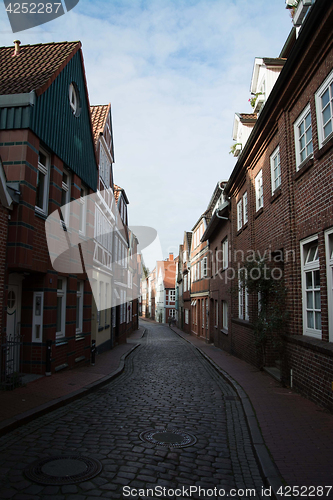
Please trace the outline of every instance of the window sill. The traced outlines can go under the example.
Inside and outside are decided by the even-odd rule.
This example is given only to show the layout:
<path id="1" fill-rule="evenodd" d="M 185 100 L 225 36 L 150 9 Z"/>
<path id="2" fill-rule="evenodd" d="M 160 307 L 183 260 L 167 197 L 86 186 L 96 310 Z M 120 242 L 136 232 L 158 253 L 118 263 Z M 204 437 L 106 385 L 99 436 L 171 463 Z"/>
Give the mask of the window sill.
<path id="1" fill-rule="evenodd" d="M 44 220 L 48 219 L 47 218 L 47 214 L 46 213 L 41 211 L 36 207 L 35 208 L 35 215 L 40 218 Z"/>
<path id="2" fill-rule="evenodd" d="M 60 339 L 56 339 L 55 344 L 56 347 L 64 345 L 67 345 L 68 343 L 68 341 L 66 339 L 62 338 Z"/>
<path id="3" fill-rule="evenodd" d="M 282 190 L 280 186 L 279 188 L 277 188 L 275 192 L 272 195 L 270 201 L 270 203 L 272 203 L 276 201 L 276 199 L 278 199 L 282 193 Z"/>
<path id="4" fill-rule="evenodd" d="M 333 342 L 327 342 L 317 338 L 305 335 L 283 335 L 287 342 L 289 342 L 312 350 L 316 352 L 324 354 L 333 358 Z"/>
<path id="5" fill-rule="evenodd" d="M 262 207 L 256 211 L 255 215 L 255 219 L 257 219 L 263 212 L 263 207 Z"/>
<path id="6" fill-rule="evenodd" d="M 301 176 L 313 166 L 314 161 L 313 157 L 309 159 L 305 162 L 306 163 L 301 164 L 300 168 L 297 172 L 293 174 L 293 179 L 294 181 L 298 180 Z"/>
<path id="7" fill-rule="evenodd" d="M 241 228 L 237 230 L 236 235 L 237 236 L 243 232 L 248 226 L 248 222 L 246 222 Z"/>
<path id="8" fill-rule="evenodd" d="M 253 325 L 248 321 L 238 318 L 232 318 L 232 320 L 231 321 L 236 324 L 247 327 L 248 328 L 253 329 Z"/>
<path id="9" fill-rule="evenodd" d="M 76 341 L 80 341 L 85 339 L 85 336 L 81 333 L 80 333 L 76 335 L 75 340 Z"/>
<path id="10" fill-rule="evenodd" d="M 316 153 L 315 155 L 315 159 L 318 160 L 323 156 L 327 153 L 326 152 L 330 150 L 333 146 L 333 137 L 332 137 L 328 139 Z"/>
<path id="11" fill-rule="evenodd" d="M 225 335 L 228 335 L 228 330 L 224 329 L 222 329 L 219 331 Z"/>

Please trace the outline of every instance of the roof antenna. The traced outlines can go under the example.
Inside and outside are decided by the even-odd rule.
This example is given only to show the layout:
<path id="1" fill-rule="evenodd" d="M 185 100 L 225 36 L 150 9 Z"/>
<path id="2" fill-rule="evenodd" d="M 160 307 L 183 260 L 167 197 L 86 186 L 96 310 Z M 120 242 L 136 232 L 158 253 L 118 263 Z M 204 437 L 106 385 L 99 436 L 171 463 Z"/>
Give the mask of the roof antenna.
<path id="1" fill-rule="evenodd" d="M 20 51 L 20 42 L 21 44 L 20 40 L 14 40 L 15 49 L 14 52 L 13 56 L 15 56 L 19 55 Z"/>

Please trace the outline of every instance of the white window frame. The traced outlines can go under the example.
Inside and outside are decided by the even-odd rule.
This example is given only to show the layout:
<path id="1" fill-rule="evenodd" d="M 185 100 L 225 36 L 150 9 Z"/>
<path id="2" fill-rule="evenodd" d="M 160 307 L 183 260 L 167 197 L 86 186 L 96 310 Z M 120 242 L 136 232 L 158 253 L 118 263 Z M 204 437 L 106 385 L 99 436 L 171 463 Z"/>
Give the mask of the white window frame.
<path id="1" fill-rule="evenodd" d="M 79 116 L 78 115 L 80 104 L 80 102 L 77 88 L 76 87 L 73 82 L 69 85 L 69 99 L 71 110 L 72 108 L 72 112 L 75 116 Z"/>
<path id="2" fill-rule="evenodd" d="M 240 199 L 237 204 L 237 231 L 241 229 L 242 227 L 242 199 Z"/>
<path id="3" fill-rule="evenodd" d="M 76 336 L 79 336 L 83 331 L 83 312 L 84 292 L 84 281 L 82 280 L 78 280 L 77 283 L 77 299 L 79 299 L 79 307 L 76 302 L 76 307 L 78 310 L 77 312 L 79 316 L 78 315 L 79 322 L 76 321 Z"/>
<path id="4" fill-rule="evenodd" d="M 32 337 L 32 342 L 41 343 L 43 339 L 43 318 L 44 296 L 44 292 L 40 291 L 41 292 L 33 292 L 33 314 Z M 36 334 L 38 330 L 38 335 Z"/>
<path id="5" fill-rule="evenodd" d="M 247 321 L 249 321 L 249 293 L 247 288 L 245 288 L 244 293 L 245 291 L 245 296 L 244 319 Z"/>
<path id="6" fill-rule="evenodd" d="M 69 229 L 70 208 L 71 194 L 71 177 L 70 172 L 66 169 L 64 167 L 63 172 L 63 179 L 64 177 L 64 173 L 67 177 L 67 182 L 62 181 L 62 196 L 64 192 L 65 194 L 65 203 L 63 203 L 63 198 L 61 201 L 62 205 L 61 206 L 61 211 L 64 223 L 67 229 Z"/>
<path id="7" fill-rule="evenodd" d="M 262 173 L 262 169 L 261 169 L 255 178 L 255 184 L 256 204 L 256 211 L 260 210 L 263 206 L 264 205 L 263 194 L 263 184 Z"/>
<path id="8" fill-rule="evenodd" d="M 239 319 L 244 319 L 244 289 L 242 285 L 242 282 L 239 276 L 238 281 L 238 315 Z"/>
<path id="9" fill-rule="evenodd" d="M 174 318 L 175 318 L 176 313 L 175 309 L 169 309 L 169 317 Z"/>
<path id="10" fill-rule="evenodd" d="M 57 301 L 58 303 L 58 298 L 61 298 L 61 327 L 59 331 L 56 331 L 56 340 L 60 339 L 65 337 L 66 323 L 66 314 L 67 286 L 67 282 L 66 278 L 59 276 L 58 275 L 57 282 Z M 62 284 L 61 288 L 58 288 L 58 281 L 61 280 Z"/>
<path id="11" fill-rule="evenodd" d="M 184 280 L 183 278 L 184 284 L 184 292 L 188 291 L 187 290 L 188 278 L 188 274 L 184 274 Z"/>
<path id="12" fill-rule="evenodd" d="M 222 257 L 223 259 L 222 264 L 223 270 L 227 269 L 229 264 L 229 260 L 228 243 L 228 238 L 225 238 L 222 243 Z"/>
<path id="13" fill-rule="evenodd" d="M 84 235 L 86 234 L 86 223 L 87 201 L 86 196 L 87 198 L 87 189 L 83 186 L 81 186 L 81 191 L 79 201 L 80 205 L 79 218 L 79 234 Z"/>
<path id="14" fill-rule="evenodd" d="M 175 290 L 169 290 L 169 303 L 171 302 L 175 302 L 176 294 Z"/>
<path id="15" fill-rule="evenodd" d="M 279 145 L 274 151 L 270 157 L 271 175 L 271 182 L 272 194 L 273 194 L 280 188 L 281 184 L 281 167 L 280 152 Z"/>
<path id="16" fill-rule="evenodd" d="M 189 310 L 187 309 L 185 309 L 185 319 L 184 317 L 185 324 L 189 324 Z"/>
<path id="17" fill-rule="evenodd" d="M 308 159 L 313 157 L 313 144 L 312 123 L 312 119 L 311 115 L 310 104 L 308 104 L 304 109 L 297 119 L 294 124 L 295 153 L 296 157 L 296 170 L 298 171 L 301 167 Z M 307 134 L 311 128 L 311 140 L 306 143 L 306 138 Z M 306 119 L 310 114 L 310 126 L 306 129 Z M 305 140 L 304 147 L 301 147 L 300 141 L 303 136 Z M 300 129 L 303 123 L 304 128 L 304 132 L 302 134 Z M 305 155 L 304 159 L 301 158 L 302 151 L 305 151 Z M 311 143 L 311 150 L 307 155 L 307 151 L 310 146 Z"/>
<path id="18" fill-rule="evenodd" d="M 319 88 L 315 94 L 315 98 L 317 119 L 318 139 L 319 145 L 319 149 L 329 141 L 333 136 L 333 74 L 333 70 L 331 72 Z M 328 88 L 329 92 L 329 104 L 331 113 L 330 118 L 325 125 L 327 125 L 330 121 L 331 125 L 331 130 L 325 138 L 324 133 L 324 126 L 322 112 L 322 97 L 325 93 Z"/>
<path id="19" fill-rule="evenodd" d="M 48 203 L 49 189 L 50 167 L 50 155 L 44 150 L 40 147 L 40 152 L 45 156 L 46 160 L 46 165 L 40 162 L 40 154 L 38 158 L 37 173 L 37 181 L 38 183 L 39 173 L 42 173 L 44 176 L 43 199 L 42 203 L 42 207 L 35 205 L 35 211 L 40 214 L 44 215 L 48 215 Z M 37 182 L 36 184 L 36 196 L 37 194 Z"/>
<path id="20" fill-rule="evenodd" d="M 223 330 L 228 331 L 228 302 L 224 300 L 222 302 L 222 326 Z"/>
<path id="21" fill-rule="evenodd" d="M 307 247 L 315 246 L 310 244 L 312 243 L 318 245 L 318 235 L 314 235 L 300 242 L 300 246 L 302 282 L 302 292 L 303 332 L 304 335 L 314 337 L 318 339 L 322 339 L 322 329 L 311 328 L 307 326 L 307 315 L 308 309 L 312 310 L 314 313 L 319 310 L 316 309 L 314 303 L 312 308 L 307 308 L 307 292 L 315 291 L 320 291 L 321 296 L 321 288 L 319 285 L 319 290 L 313 286 L 311 289 L 307 288 L 306 279 L 306 273 L 311 272 L 320 271 L 320 263 L 319 259 L 306 264 L 305 260 L 307 255 Z"/>
<path id="22" fill-rule="evenodd" d="M 328 308 L 329 330 L 329 342 L 333 342 L 333 227 L 325 231 L 325 242 L 326 260 L 327 288 Z"/>
<path id="23" fill-rule="evenodd" d="M 245 225 L 248 221 L 248 198 L 247 191 L 245 191 L 245 192 L 243 195 L 243 222 Z"/>
<path id="24" fill-rule="evenodd" d="M 201 262 L 201 278 L 203 278 L 207 277 L 207 257 L 204 257 Z"/>
<path id="25" fill-rule="evenodd" d="M 98 319 L 98 323 L 99 327 L 105 326 L 104 325 L 104 314 L 102 314 L 104 311 L 103 305 L 104 299 L 104 284 L 101 280 L 99 283 L 99 293 L 98 306 L 99 310 Z"/>

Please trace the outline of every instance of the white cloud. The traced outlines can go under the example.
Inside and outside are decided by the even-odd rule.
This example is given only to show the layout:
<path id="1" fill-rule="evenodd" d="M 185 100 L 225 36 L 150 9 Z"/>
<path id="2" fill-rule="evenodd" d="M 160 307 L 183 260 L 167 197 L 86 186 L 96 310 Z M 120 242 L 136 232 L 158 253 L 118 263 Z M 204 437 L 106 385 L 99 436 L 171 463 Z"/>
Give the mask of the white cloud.
<path id="1" fill-rule="evenodd" d="M 91 104 L 112 103 L 116 163 L 114 167 L 114 181 L 125 189 L 130 200 L 129 215 L 131 225 L 150 225 L 158 231 L 165 257 L 169 248 L 177 249 L 182 242 L 184 230 L 190 230 L 206 207 L 218 180 L 228 178 L 235 162 L 229 153 L 234 112 L 251 111 L 248 101 L 250 82 L 255 56 L 277 57 L 292 26 L 283 0 L 268 2 L 263 0 L 181 0 L 177 1 L 157 0 L 135 1 L 123 0 L 117 2 L 101 1 L 93 2 L 83 1 L 68 14 L 40 28 L 17 34 L 23 44 L 78 39 L 82 41 L 86 72 Z M 2 19 L 0 25 L 6 46 L 12 44 L 13 35 L 3 32 L 9 29 L 9 23 Z"/>

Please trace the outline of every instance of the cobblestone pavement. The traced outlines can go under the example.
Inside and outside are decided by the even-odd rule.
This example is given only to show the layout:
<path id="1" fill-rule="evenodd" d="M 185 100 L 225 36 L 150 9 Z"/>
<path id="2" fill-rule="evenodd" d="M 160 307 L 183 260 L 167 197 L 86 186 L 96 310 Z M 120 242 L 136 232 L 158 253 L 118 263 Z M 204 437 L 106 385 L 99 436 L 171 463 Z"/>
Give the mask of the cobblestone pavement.
<path id="1" fill-rule="evenodd" d="M 180 338 L 166 326 L 149 325 L 139 347 L 127 358 L 125 371 L 111 383 L 90 395 L 46 415 L 0 438 L 0 498 L 18 500 L 89 500 L 99 498 L 126 498 L 135 499 L 156 498 L 225 498 L 231 494 L 235 498 L 261 498 L 262 479 L 253 452 L 241 404 L 233 390 L 192 346 Z M 26 478 L 23 470 L 39 459 L 61 455 L 80 455 L 100 460 L 103 469 L 95 478 L 73 485 L 40 485 Z M 177 430 L 194 435 L 197 440 L 195 444 L 182 448 L 161 446 L 143 441 L 139 437 L 143 431 L 154 430 Z M 195 492 L 194 486 L 203 490 Z M 246 490 L 256 490 L 256 495 Z M 161 488 L 152 491 L 157 485 Z"/>

